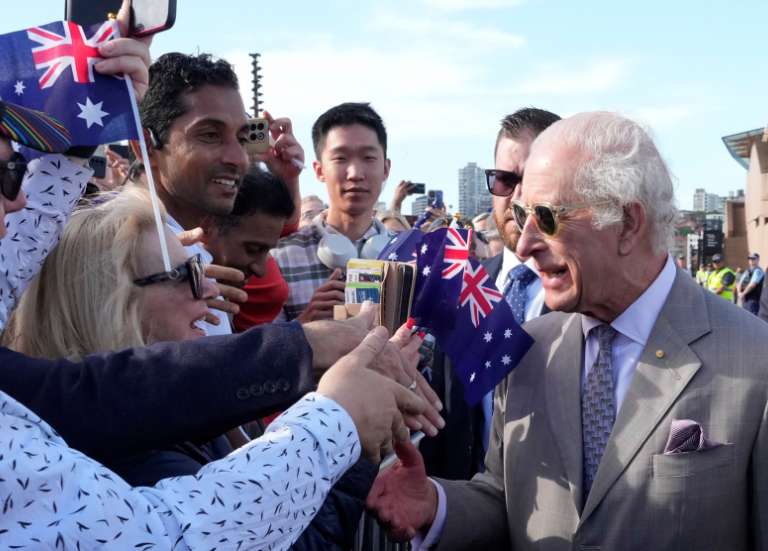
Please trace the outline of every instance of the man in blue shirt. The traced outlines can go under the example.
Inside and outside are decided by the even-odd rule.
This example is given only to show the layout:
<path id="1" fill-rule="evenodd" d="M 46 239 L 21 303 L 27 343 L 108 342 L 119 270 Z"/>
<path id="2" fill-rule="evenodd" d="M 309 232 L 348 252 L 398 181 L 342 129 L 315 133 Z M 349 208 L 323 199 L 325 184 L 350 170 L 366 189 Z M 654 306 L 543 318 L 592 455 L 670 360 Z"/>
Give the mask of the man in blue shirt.
<path id="1" fill-rule="evenodd" d="M 753 253 L 748 256 L 749 267 L 743 274 L 738 285 L 738 300 L 743 308 L 756 315 L 758 315 L 760 298 L 763 286 L 764 276 L 763 270 L 759 267 L 760 255 L 757 253 Z"/>

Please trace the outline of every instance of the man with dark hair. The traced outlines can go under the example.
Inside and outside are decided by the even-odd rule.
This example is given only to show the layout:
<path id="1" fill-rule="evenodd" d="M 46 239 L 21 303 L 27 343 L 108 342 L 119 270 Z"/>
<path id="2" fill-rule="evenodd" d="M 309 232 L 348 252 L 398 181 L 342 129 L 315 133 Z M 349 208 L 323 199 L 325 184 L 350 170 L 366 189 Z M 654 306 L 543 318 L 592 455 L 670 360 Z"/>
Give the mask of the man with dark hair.
<path id="1" fill-rule="evenodd" d="M 387 157 L 387 134 L 382 119 L 368 103 L 343 103 L 328 110 L 319 117 L 312 127 L 313 144 L 316 156 L 313 166 L 317 179 L 326 184 L 329 198 L 329 208 L 315 218 L 312 224 L 281 240 L 273 254 L 289 286 L 290 294 L 283 311 L 284 320 L 298 319 L 302 322 L 331 318 L 334 305 L 344 303 L 343 265 L 337 265 L 327 260 L 324 264 L 317 255 L 326 235 L 332 235 L 350 251 L 355 250 L 357 256 L 375 257 L 379 245 L 389 237 L 388 231 L 374 216 L 374 208 L 390 169 L 390 161 Z M 329 246 L 329 254 L 323 258 L 335 257 L 335 250 Z"/>
<path id="2" fill-rule="evenodd" d="M 258 167 L 252 167 L 242 181 L 231 213 L 214 218 L 212 223 L 206 227 L 206 233 L 203 241 L 217 264 L 238 269 L 244 273 L 247 279 L 251 276 L 264 277 L 270 250 L 276 246 L 286 221 L 294 215 L 295 207 L 292 198 L 284 182 L 278 177 Z"/>
<path id="3" fill-rule="evenodd" d="M 169 215 L 169 228 L 178 233 L 201 226 L 209 216 L 226 216 L 232 211 L 240 182 L 248 167 L 249 161 L 245 148 L 247 125 L 246 111 L 238 88 L 238 80 L 231 65 L 224 60 L 215 60 L 208 54 L 190 55 L 170 53 L 162 56 L 151 66 L 149 88 L 141 104 L 142 121 L 149 135 L 151 167 L 157 181 L 158 193 Z M 275 143 L 265 161 L 272 172 L 297 189 L 303 151 L 293 136 L 289 119 L 270 120 L 270 131 Z M 220 300 L 212 304 L 219 324 L 203 324 L 207 334 L 226 334 L 232 331 L 227 313 L 237 314 L 237 305 Z M 248 297 L 241 289 L 230 286 L 221 286 L 227 298 L 243 302 Z M 208 264 L 213 258 L 199 243 L 187 247 L 190 254 L 201 254 Z"/>

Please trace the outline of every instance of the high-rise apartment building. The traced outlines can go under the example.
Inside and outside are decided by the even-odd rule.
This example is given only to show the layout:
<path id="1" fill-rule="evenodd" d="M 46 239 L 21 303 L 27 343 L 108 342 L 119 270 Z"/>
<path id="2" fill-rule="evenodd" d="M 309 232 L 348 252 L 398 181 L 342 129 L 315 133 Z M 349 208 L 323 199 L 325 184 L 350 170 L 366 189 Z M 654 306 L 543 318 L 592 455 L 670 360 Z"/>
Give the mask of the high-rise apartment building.
<path id="1" fill-rule="evenodd" d="M 491 196 L 486 187 L 484 170 L 472 161 L 458 171 L 459 207 L 459 213 L 466 218 L 471 218 L 491 208 Z"/>
<path id="2" fill-rule="evenodd" d="M 428 205 L 428 198 L 426 194 L 420 195 L 414 198 L 411 207 L 411 215 L 418 217 L 420 215 L 424 212 Z"/>

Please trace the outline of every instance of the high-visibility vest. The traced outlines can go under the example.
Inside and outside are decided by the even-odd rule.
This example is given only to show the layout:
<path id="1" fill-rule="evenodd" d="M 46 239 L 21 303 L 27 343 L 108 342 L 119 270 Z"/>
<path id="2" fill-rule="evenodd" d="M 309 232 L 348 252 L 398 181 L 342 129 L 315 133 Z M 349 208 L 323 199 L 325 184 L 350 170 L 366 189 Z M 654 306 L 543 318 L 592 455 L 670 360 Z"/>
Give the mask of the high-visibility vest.
<path id="1" fill-rule="evenodd" d="M 699 269 L 696 274 L 696 280 L 698 284 L 703 286 L 707 284 L 708 276 L 708 275 L 706 271 L 707 270 Z"/>
<path id="2" fill-rule="evenodd" d="M 723 291 L 718 295 L 733 303 L 736 280 L 736 276 L 734 271 L 727 267 L 724 267 L 719 270 L 712 273 L 708 278 L 707 287 L 710 291 L 715 292 L 723 285 L 722 281 L 725 274 L 730 273 L 734 276 L 734 282 L 730 285 L 725 287 Z"/>

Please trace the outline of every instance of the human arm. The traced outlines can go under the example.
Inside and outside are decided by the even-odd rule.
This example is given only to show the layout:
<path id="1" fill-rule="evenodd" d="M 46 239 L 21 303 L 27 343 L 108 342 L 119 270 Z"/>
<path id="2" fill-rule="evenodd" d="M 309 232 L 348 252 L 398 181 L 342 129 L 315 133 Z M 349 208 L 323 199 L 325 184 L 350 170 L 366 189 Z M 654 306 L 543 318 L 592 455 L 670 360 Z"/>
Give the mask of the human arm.
<path id="1" fill-rule="evenodd" d="M 286 550 L 313 517 L 331 487 L 360 455 L 358 434 L 352 418 L 332 400 L 317 394 L 309 394 L 270 426 L 266 434 L 222 460 L 208 464 L 196 475 L 163 480 L 153 487 L 132 487 L 98 463 L 68 447 L 43 421 L 11 400 L 3 401 L 0 416 L 0 435 L 13 435 L 18 446 L 3 447 L 4 459 L 1 473 L 23 481 L 7 497 L 0 525 L 4 546 L 94 549 L 100 547 L 127 549 L 206 549 L 229 542 L 225 546 L 249 548 L 256 544 Z"/>
<path id="2" fill-rule="evenodd" d="M 750 523 L 752 531 L 752 537 L 751 548 L 764 551 L 768 549 L 768 470 L 765 466 L 768 462 L 768 400 L 766 400 L 761 423 L 754 444 L 751 459 L 752 482 L 751 493 L 752 497 L 750 506 L 751 516 Z"/>
<path id="3" fill-rule="evenodd" d="M 285 408 L 311 389 L 316 379 L 313 367 L 313 353 L 300 325 L 295 323 L 259 326 L 239 335 L 203 338 L 182 343 L 162 343 L 146 348 L 89 356 L 79 363 L 34 359 L 0 348 L 0 388 L 46 419 L 72 446 L 97 459 L 105 460 L 186 440 L 208 440 L 233 427 Z M 331 350 L 324 353 L 326 362 L 335 361 L 339 354 Z"/>
<path id="4" fill-rule="evenodd" d="M 269 123 L 270 133 L 274 143 L 266 154 L 253 154 L 253 161 L 260 161 L 265 163 L 271 172 L 281 178 L 285 184 L 291 196 L 294 207 L 294 213 L 286 222 L 286 226 L 296 231 L 300 219 L 301 201 L 299 178 L 304 165 L 304 153 L 303 149 L 293 134 L 291 120 L 285 117 L 274 119 L 270 113 L 265 111 L 264 116 Z"/>
<path id="5" fill-rule="evenodd" d="M 410 181 L 401 180 L 397 186 L 391 202 L 389 208 L 389 210 L 397 212 L 401 211 L 403 200 L 408 196 L 411 184 Z"/>

